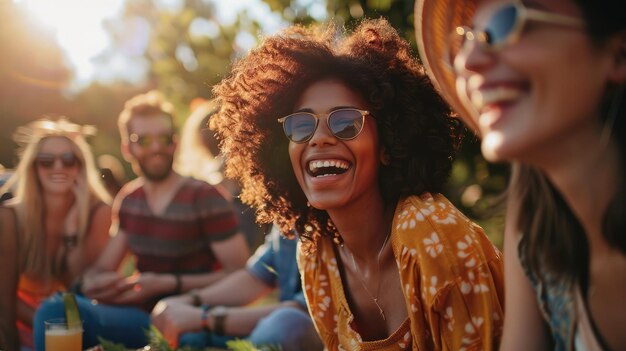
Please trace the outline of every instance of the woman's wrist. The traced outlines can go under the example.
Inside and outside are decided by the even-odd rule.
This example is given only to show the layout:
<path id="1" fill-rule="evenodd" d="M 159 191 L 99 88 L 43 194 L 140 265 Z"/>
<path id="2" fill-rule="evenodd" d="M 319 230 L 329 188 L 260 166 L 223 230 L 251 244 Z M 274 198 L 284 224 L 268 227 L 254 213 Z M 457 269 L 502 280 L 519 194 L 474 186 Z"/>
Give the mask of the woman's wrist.
<path id="1" fill-rule="evenodd" d="M 157 290 L 162 294 L 169 296 L 174 296 L 182 294 L 182 278 L 179 274 L 169 273 L 160 273 L 144 272 L 140 273 L 147 278 L 149 275 L 153 275 L 154 279 L 148 279 L 151 280 L 158 285 Z"/>

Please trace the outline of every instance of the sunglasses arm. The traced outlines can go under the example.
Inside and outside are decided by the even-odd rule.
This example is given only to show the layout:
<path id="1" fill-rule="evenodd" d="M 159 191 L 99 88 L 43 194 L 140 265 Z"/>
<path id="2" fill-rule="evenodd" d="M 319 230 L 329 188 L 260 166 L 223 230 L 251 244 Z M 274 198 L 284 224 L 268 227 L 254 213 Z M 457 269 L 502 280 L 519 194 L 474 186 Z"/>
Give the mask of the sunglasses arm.
<path id="1" fill-rule="evenodd" d="M 524 13 L 527 18 L 533 20 L 542 22 L 551 23 L 568 26 L 580 27 L 584 27 L 584 22 L 582 19 L 570 16 L 552 13 L 547 12 L 539 10 L 531 9 L 526 8 Z"/>

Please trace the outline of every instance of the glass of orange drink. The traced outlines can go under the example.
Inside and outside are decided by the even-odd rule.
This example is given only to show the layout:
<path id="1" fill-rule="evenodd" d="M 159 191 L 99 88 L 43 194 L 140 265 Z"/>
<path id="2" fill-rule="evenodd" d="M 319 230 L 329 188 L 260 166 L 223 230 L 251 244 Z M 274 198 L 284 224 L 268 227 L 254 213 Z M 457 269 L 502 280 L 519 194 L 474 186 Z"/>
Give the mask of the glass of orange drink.
<path id="1" fill-rule="evenodd" d="M 52 319 L 44 322 L 45 326 L 45 347 L 46 351 L 82 351 L 82 336 L 83 332 L 82 323 L 68 324 L 65 319 L 61 318 L 57 319 Z"/>

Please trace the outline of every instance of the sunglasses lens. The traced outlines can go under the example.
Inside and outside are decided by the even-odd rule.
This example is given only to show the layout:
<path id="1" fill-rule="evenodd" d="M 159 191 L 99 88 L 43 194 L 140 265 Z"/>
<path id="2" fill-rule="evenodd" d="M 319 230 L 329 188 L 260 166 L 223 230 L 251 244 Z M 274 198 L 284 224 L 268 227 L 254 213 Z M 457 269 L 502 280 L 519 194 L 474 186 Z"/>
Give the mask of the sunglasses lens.
<path id="1" fill-rule="evenodd" d="M 138 139 L 138 144 L 142 147 L 149 147 L 152 142 L 152 137 L 148 136 L 139 136 Z"/>
<path id="2" fill-rule="evenodd" d="M 490 45 L 497 45 L 506 41 L 508 37 L 512 34 L 517 22 L 519 13 L 517 7 L 513 5 L 507 5 L 498 10 L 491 18 L 484 31 L 486 43 Z"/>
<path id="3" fill-rule="evenodd" d="M 150 147 L 155 140 L 159 145 L 164 146 L 168 146 L 172 145 L 173 141 L 173 135 L 144 135 L 140 136 L 136 134 L 132 134 L 130 137 L 130 141 L 136 143 L 143 148 Z"/>
<path id="4" fill-rule="evenodd" d="M 157 138 L 157 140 L 160 145 L 167 146 L 171 145 L 173 143 L 173 139 L 172 135 L 159 135 Z"/>
<path id="5" fill-rule="evenodd" d="M 55 159 L 54 155 L 48 154 L 38 154 L 36 158 L 36 162 L 37 166 L 44 168 L 50 168 L 54 165 Z"/>
<path id="6" fill-rule="evenodd" d="M 339 139 L 353 139 L 362 131 L 364 118 L 360 111 L 353 109 L 344 109 L 332 112 L 329 116 L 329 126 L 332 133 Z"/>
<path id="7" fill-rule="evenodd" d="M 46 168 L 52 168 L 59 157 L 64 168 L 72 168 L 78 164 L 78 160 L 76 156 L 72 153 L 67 152 L 57 156 L 52 154 L 47 154 L 45 153 L 37 155 L 36 159 L 36 163 L 39 167 Z"/>
<path id="8" fill-rule="evenodd" d="M 78 162 L 77 157 L 72 153 L 65 153 L 61 155 L 61 159 L 62 163 L 65 168 L 70 168 L 75 166 Z"/>
<path id="9" fill-rule="evenodd" d="M 284 131 L 287 137 L 292 141 L 296 143 L 303 142 L 307 140 L 312 136 L 315 131 L 316 127 L 316 118 L 312 114 L 304 113 L 297 113 L 289 116 L 285 118 L 283 125 Z"/>

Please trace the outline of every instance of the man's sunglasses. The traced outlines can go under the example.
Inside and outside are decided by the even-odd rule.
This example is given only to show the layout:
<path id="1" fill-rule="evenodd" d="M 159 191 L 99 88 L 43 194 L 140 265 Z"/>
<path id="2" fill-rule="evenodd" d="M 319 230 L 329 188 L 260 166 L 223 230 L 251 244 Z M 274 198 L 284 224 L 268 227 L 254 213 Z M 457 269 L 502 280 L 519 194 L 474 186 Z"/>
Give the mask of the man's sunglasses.
<path id="1" fill-rule="evenodd" d="M 468 41 L 475 41 L 485 49 L 494 51 L 518 41 L 527 22 L 532 21 L 571 27 L 580 28 L 585 25 L 583 20 L 579 18 L 525 7 L 520 1 L 503 5 L 494 10 L 485 27 L 479 30 L 464 26 L 456 27 L 454 31 L 451 35 L 449 46 L 448 63 L 452 65 L 455 57 Z"/>
<path id="2" fill-rule="evenodd" d="M 329 131 L 337 138 L 343 140 L 350 140 L 356 138 L 362 130 L 364 125 L 365 116 L 370 114 L 368 111 L 351 108 L 341 108 L 333 111 L 327 114 L 321 114 L 317 115 L 309 112 L 297 112 L 278 119 L 278 122 L 283 124 L 283 129 L 288 139 L 295 143 L 304 143 L 310 140 L 314 134 L 318 126 L 321 117 L 327 116 L 326 121 Z"/>
<path id="3" fill-rule="evenodd" d="M 133 143 L 137 144 L 143 148 L 149 147 L 152 143 L 156 141 L 160 146 L 164 146 L 166 147 L 172 145 L 173 141 L 173 134 L 157 135 L 140 135 L 133 133 L 129 136 L 129 140 Z"/>
<path id="4" fill-rule="evenodd" d="M 36 157 L 35 161 L 37 166 L 43 168 L 49 169 L 53 167 L 56 161 L 56 160 L 60 160 L 63 167 L 66 168 L 72 168 L 79 164 L 79 161 L 75 154 L 71 152 L 67 152 L 59 155 L 56 155 L 48 153 L 39 153 Z"/>

